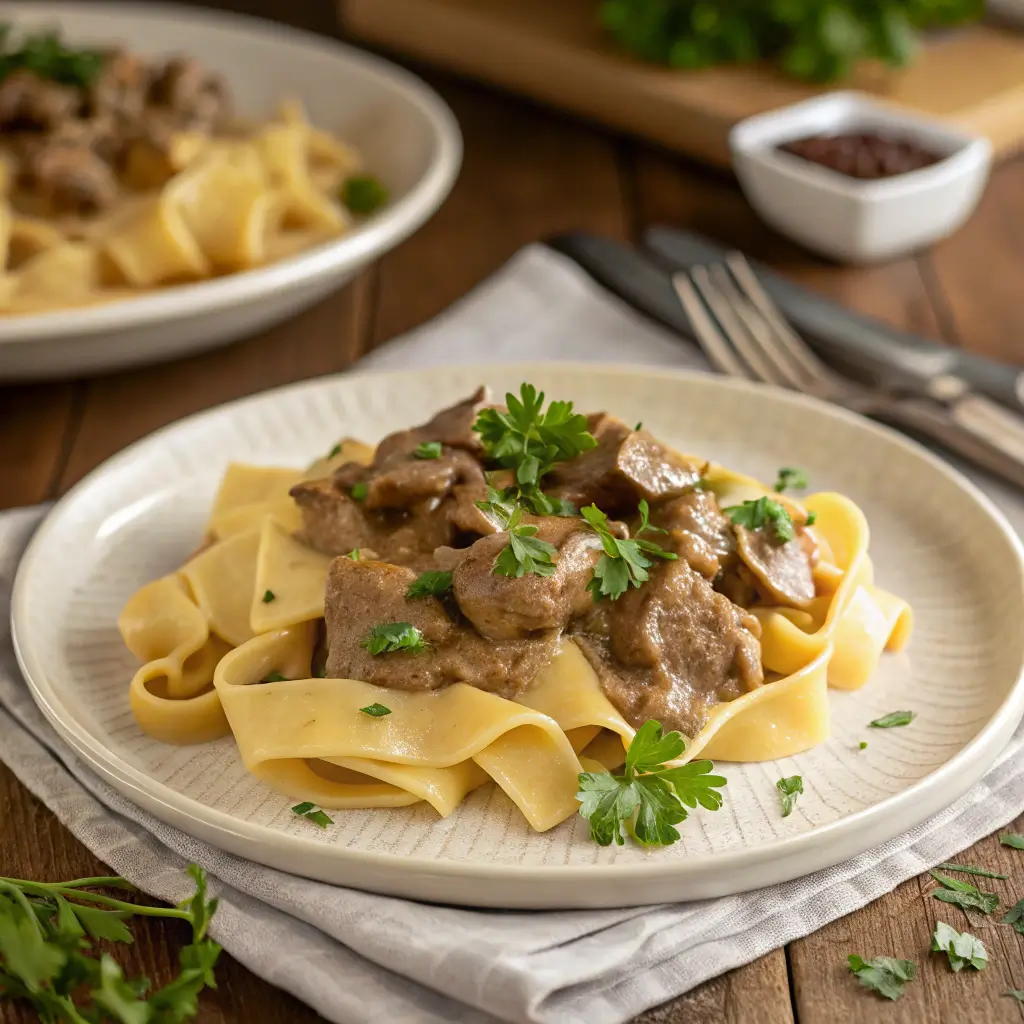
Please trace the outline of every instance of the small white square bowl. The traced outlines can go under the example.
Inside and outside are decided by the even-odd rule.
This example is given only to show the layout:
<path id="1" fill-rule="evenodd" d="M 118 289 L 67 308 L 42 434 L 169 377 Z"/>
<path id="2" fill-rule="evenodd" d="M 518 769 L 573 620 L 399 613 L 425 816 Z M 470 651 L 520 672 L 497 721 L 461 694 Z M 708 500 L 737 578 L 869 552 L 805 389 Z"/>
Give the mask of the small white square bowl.
<path id="1" fill-rule="evenodd" d="M 893 258 L 929 245 L 955 231 L 973 213 L 983 191 L 991 166 L 991 145 L 986 138 L 962 130 L 945 122 L 885 105 L 862 93 L 840 90 L 743 120 L 732 129 L 729 138 L 735 172 L 750 203 L 765 221 L 780 232 L 823 255 L 846 263 L 869 263 Z M 888 178 L 869 180 L 853 178 L 778 149 L 780 145 L 810 136 L 865 131 L 913 141 L 942 158 L 934 165 Z"/>

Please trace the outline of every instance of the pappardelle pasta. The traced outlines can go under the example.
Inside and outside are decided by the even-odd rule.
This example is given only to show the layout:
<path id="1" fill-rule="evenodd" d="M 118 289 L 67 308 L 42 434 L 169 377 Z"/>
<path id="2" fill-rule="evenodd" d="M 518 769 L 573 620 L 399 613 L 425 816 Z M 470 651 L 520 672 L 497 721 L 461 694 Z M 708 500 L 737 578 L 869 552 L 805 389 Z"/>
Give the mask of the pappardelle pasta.
<path id="1" fill-rule="evenodd" d="M 899 650 L 909 639 L 912 612 L 904 602 L 874 585 L 866 519 L 854 502 L 837 493 L 814 493 L 801 502 L 712 462 L 679 454 L 643 429 L 601 412 L 585 416 L 524 386 L 497 406 L 483 389 L 424 424 L 387 436 L 375 448 L 347 439 L 305 470 L 232 464 L 223 477 L 200 549 L 178 571 L 146 585 L 128 600 L 118 624 L 126 645 L 143 663 L 129 685 L 131 707 L 142 730 L 167 743 L 201 743 L 232 733 L 247 770 L 290 798 L 329 808 L 395 807 L 425 801 L 444 817 L 482 783 L 496 782 L 538 831 L 549 829 L 575 812 L 610 769 L 642 770 L 631 747 L 640 729 L 664 762 L 706 774 L 713 760 L 756 761 L 786 757 L 821 743 L 829 734 L 828 686 L 854 690 L 869 680 L 884 650 Z"/>
<path id="2" fill-rule="evenodd" d="M 0 53 L 0 314 L 24 314 L 121 300 L 155 288 L 228 274 L 274 262 L 346 233 L 356 216 L 372 212 L 387 199 L 382 184 L 362 171 L 360 155 L 344 141 L 310 124 L 300 103 L 285 100 L 270 121 L 250 123 L 234 116 L 230 91 L 222 78 L 185 55 L 152 61 L 123 50 L 69 50 L 55 35 L 43 33 Z"/>

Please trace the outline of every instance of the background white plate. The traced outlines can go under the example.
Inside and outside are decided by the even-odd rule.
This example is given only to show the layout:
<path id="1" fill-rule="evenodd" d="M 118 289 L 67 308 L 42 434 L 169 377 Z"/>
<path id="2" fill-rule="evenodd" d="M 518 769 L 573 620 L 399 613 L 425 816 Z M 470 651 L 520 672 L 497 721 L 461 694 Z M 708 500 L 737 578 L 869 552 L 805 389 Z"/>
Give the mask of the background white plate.
<path id="1" fill-rule="evenodd" d="M 695 374 L 546 364 L 520 367 L 451 368 L 329 378 L 249 398 L 169 426 L 114 457 L 71 491 L 42 525 L 21 565 L 14 592 L 13 629 L 18 655 L 36 700 L 65 740 L 105 778 L 148 810 L 187 832 L 256 861 L 323 880 L 429 900 L 504 907 L 610 906 L 699 898 L 759 887 L 840 862 L 917 824 L 958 798 L 990 765 L 1022 717 L 1024 698 L 1020 677 L 1024 651 L 1024 552 L 1006 522 L 974 487 L 917 445 L 856 417 L 791 393 Z M 885 657 L 876 678 L 858 693 L 832 693 L 833 736 L 813 751 L 778 762 L 723 766 L 729 782 L 722 811 L 695 813 L 682 827 L 682 842 L 650 853 L 633 845 L 600 849 L 588 839 L 586 822 L 576 816 L 548 833 L 536 835 L 496 786 L 479 789 L 446 821 L 427 807 L 338 812 L 335 825 L 322 833 L 289 811 L 290 802 L 245 773 L 231 738 L 189 749 L 163 745 L 139 731 L 128 708 L 127 685 L 136 665 L 119 640 L 114 621 L 126 598 L 141 584 L 173 569 L 196 547 L 221 472 L 229 459 L 303 465 L 345 434 L 375 440 L 390 430 L 419 421 L 485 379 L 501 393 L 526 379 L 585 410 L 608 409 L 683 448 L 769 480 L 780 465 L 805 466 L 815 489 L 839 489 L 859 502 L 869 518 L 879 582 L 912 601 L 918 624 L 909 654 Z M 782 820 L 775 781 L 799 772 L 807 790 L 791 816 Z M 868 721 L 896 709 L 912 709 L 918 716 L 907 728 L 871 730 Z"/>
<path id="2" fill-rule="evenodd" d="M 347 281 L 362 267 L 397 245 L 430 217 L 451 190 L 461 162 L 461 136 L 453 114 L 442 100 L 417 77 L 389 62 L 340 43 L 258 19 L 156 3 L 51 3 L 36 1 L 4 4 L 2 19 L 21 29 L 57 28 L 69 44 L 109 46 L 121 43 L 141 54 L 157 56 L 184 52 L 225 76 L 240 114 L 257 118 L 269 116 L 283 97 L 301 98 L 313 123 L 339 135 L 362 151 L 367 168 L 382 179 L 392 192 L 390 205 L 345 236 L 269 266 L 189 285 L 157 290 L 118 303 L 35 315 L 0 316 L 0 381 L 66 376 L 158 361 L 212 348 L 256 332 L 299 312 Z"/>

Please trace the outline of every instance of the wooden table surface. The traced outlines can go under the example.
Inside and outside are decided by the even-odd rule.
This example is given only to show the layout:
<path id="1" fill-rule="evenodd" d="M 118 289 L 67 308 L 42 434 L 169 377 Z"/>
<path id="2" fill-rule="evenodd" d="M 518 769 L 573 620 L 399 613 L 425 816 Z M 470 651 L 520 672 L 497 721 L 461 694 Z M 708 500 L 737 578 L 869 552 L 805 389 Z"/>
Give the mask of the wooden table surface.
<path id="1" fill-rule="evenodd" d="M 56 498 L 103 460 L 134 440 L 189 413 L 253 392 L 343 369 L 368 350 L 431 318 L 488 276 L 523 245 L 563 230 L 581 229 L 629 241 L 654 221 L 692 228 L 730 242 L 815 290 L 891 323 L 993 356 L 1024 363 L 1024 158 L 1004 164 L 995 173 L 977 214 L 956 237 L 919 256 L 877 268 L 851 269 L 826 265 L 778 237 L 757 221 L 732 180 L 531 104 L 428 73 L 462 124 L 466 145 L 465 167 L 450 199 L 428 225 L 348 287 L 289 323 L 232 347 L 175 363 L 92 379 L 0 389 L 0 506 L 17 506 Z M 1024 1019 L 1024 1010 L 1002 992 L 1024 988 L 1024 936 L 988 921 L 973 929 L 991 950 L 988 970 L 953 975 L 940 957 L 927 953 L 936 915 L 963 929 L 959 913 L 929 897 L 934 884 L 926 875 L 906 882 L 880 901 L 637 1018 L 645 1024 L 845 1024 L 863 1020 L 973 1024 Z M 49 880 L 110 873 L 0 764 L 0 875 Z M 238 1024 L 300 1024 L 318 1019 L 316 1013 L 249 973 L 225 954 L 218 969 L 219 989 L 204 994 L 199 1021 Z M 162 983 L 169 978 L 188 929 L 144 920 L 135 923 L 136 944 L 120 951 L 127 969 Z M 886 954 L 916 960 L 921 976 L 892 1005 L 861 989 L 845 967 L 847 953 Z M 1014 876 L 991 884 L 1006 906 L 1024 896 L 1024 854 L 1002 847 L 991 836 L 956 858 Z M 291 0 L 290 20 L 330 32 L 330 13 L 316 0 Z M 0 1004 L 2 1024 L 31 1020 L 9 1004 Z M 237 1 L 222 6 L 268 9 L 271 4 Z M 378 1020 L 367 1006 L 365 1021 Z"/>

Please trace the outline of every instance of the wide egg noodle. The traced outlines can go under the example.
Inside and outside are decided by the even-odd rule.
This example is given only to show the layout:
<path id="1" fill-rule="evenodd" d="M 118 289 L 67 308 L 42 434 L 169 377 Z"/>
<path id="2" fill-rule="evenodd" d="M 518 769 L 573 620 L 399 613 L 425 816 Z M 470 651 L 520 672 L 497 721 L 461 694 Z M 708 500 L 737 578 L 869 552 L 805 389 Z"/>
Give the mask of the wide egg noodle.
<path id="1" fill-rule="evenodd" d="M 437 692 L 411 692 L 387 689 L 356 680 L 297 678 L 255 686 L 273 672 L 292 677 L 285 662 L 305 645 L 306 673 L 314 629 L 310 624 L 259 636 L 226 656 L 215 673 L 215 684 L 247 770 L 292 797 L 304 799 L 306 791 L 294 788 L 310 758 L 355 759 L 435 770 L 451 768 L 472 760 L 499 784 L 537 831 L 546 831 L 576 811 L 575 793 L 580 764 L 562 730 L 546 715 L 465 684 L 455 684 Z M 359 710 L 378 702 L 390 708 L 390 714 L 377 718 Z M 332 797 L 325 800 L 324 787 L 318 783 L 323 806 L 336 806 Z M 348 797 L 341 783 L 335 796 L 343 801 Z"/>
<path id="2" fill-rule="evenodd" d="M 259 634 L 322 618 L 324 614 L 324 598 L 327 573 L 332 559 L 300 543 L 270 518 L 263 521 L 258 550 L 254 590 L 251 597 L 250 626 L 253 634 Z"/>
<path id="3" fill-rule="evenodd" d="M 235 535 L 211 545 L 189 561 L 181 570 L 182 575 L 187 579 L 198 605 L 209 624 L 210 630 L 232 645 L 237 647 L 253 637 L 254 633 L 250 625 L 251 610 L 255 588 L 258 554 L 260 543 L 260 530 Z"/>

